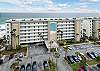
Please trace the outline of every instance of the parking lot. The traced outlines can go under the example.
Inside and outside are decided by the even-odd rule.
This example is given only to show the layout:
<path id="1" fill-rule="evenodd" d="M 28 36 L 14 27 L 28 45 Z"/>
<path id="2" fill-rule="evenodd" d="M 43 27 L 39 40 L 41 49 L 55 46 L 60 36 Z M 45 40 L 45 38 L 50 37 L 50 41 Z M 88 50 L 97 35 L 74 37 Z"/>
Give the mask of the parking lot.
<path id="1" fill-rule="evenodd" d="M 68 52 L 67 50 L 67 55 L 75 55 L 75 52 L 79 52 L 85 54 L 88 52 L 100 52 L 100 47 L 95 47 L 94 45 L 90 44 L 83 44 L 79 45 L 74 45 L 70 46 Z"/>
<path id="2" fill-rule="evenodd" d="M 97 66 L 90 66 L 93 65 L 98 64 L 97 60 L 96 62 L 96 57 L 100 56 L 100 47 L 96 47 L 95 45 L 89 44 L 82 44 L 78 45 L 72 45 L 69 47 L 67 48 L 69 48 L 66 54 L 66 56 L 68 63 L 72 65 L 76 64 L 79 69 L 78 63 L 79 65 L 79 62 L 83 59 L 86 58 L 86 62 L 89 66 L 89 71 L 100 71 L 100 67 L 99 69 Z M 78 52 L 78 56 L 77 54 Z M 81 54 L 81 55 L 80 56 L 80 54 Z M 88 61 L 89 61 L 89 62 L 88 63 Z M 84 57 L 84 58 L 83 58 L 83 57 Z"/>
<path id="3" fill-rule="evenodd" d="M 29 46 L 28 51 L 28 57 L 25 57 L 21 59 L 23 61 L 20 62 L 20 66 L 25 65 L 27 68 L 27 66 L 29 63 L 32 67 L 33 62 L 36 62 L 37 67 L 37 71 L 43 70 L 44 68 L 43 63 L 45 62 L 43 61 L 48 61 L 50 57 L 50 54 L 49 54 L 47 49 L 45 45 L 44 44 L 40 45 L 42 44 L 33 44 Z"/>
<path id="4" fill-rule="evenodd" d="M 96 66 L 98 65 L 92 65 L 94 66 L 90 66 L 89 69 L 91 71 L 100 71 L 100 67 Z"/>

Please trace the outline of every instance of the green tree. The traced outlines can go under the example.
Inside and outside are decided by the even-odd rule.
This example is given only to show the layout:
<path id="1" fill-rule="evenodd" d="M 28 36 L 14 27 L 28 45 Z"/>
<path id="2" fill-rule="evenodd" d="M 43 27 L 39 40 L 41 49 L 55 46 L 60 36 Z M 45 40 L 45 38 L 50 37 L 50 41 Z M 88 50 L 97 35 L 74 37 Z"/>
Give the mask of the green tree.
<path id="1" fill-rule="evenodd" d="M 61 31 L 60 29 L 56 31 L 59 33 L 60 32 L 61 39 L 62 41 L 63 31 Z M 59 37 L 59 39 L 60 39 L 60 38 Z"/>
<path id="2" fill-rule="evenodd" d="M 97 58 L 96 56 L 96 61 L 100 62 L 100 56 L 98 56 Z"/>

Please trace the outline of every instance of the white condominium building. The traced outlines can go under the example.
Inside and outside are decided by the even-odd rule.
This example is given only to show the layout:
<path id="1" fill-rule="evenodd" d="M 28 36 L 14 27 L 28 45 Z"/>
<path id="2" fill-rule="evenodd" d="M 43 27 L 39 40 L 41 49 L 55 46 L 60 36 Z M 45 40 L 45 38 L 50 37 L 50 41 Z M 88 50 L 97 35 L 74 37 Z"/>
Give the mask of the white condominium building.
<path id="1" fill-rule="evenodd" d="M 92 20 L 94 19 L 90 18 L 82 18 L 81 21 L 81 37 L 85 36 L 89 37 L 92 36 Z"/>
<path id="2" fill-rule="evenodd" d="M 77 31 L 79 28 L 77 30 L 76 28 L 77 28 L 77 23 L 79 23 L 75 21 L 78 21 L 74 19 L 60 18 L 34 18 L 30 19 L 11 19 L 6 21 L 6 35 L 8 44 L 13 45 L 14 48 L 16 45 L 27 44 L 33 43 L 35 42 L 39 42 L 45 40 L 52 41 L 56 41 L 60 39 L 71 39 L 80 38 L 80 36 L 76 36 L 76 34 L 81 34 L 79 33 L 81 32 Z M 75 33 L 75 28 L 76 30 L 76 32 Z M 76 40 L 79 41 L 79 40 L 80 39 Z"/>

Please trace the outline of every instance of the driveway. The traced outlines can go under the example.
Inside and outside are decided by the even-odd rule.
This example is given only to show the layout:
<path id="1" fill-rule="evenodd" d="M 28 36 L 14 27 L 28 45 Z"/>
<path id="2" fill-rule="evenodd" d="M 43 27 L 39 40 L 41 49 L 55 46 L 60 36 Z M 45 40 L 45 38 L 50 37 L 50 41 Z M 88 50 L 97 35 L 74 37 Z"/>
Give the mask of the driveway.
<path id="1" fill-rule="evenodd" d="M 60 56 L 61 57 L 57 58 L 57 71 L 72 71 L 71 66 L 70 68 L 69 64 L 65 63 L 64 60 L 65 52 L 63 48 L 62 48 L 59 50 Z"/>

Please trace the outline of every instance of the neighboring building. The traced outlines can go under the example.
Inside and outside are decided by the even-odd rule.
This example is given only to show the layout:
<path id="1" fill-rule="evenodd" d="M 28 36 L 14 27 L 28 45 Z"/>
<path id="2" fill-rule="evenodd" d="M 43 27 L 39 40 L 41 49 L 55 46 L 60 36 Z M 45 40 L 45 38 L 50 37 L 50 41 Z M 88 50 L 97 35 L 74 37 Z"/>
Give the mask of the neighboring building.
<path id="1" fill-rule="evenodd" d="M 92 27 L 93 29 L 92 24 L 92 18 L 82 18 L 81 21 L 81 37 L 87 36 L 88 37 L 92 36 Z"/>
<path id="2" fill-rule="evenodd" d="M 97 18 L 93 19 L 93 36 L 99 39 L 100 39 L 100 18 Z"/>
<path id="3" fill-rule="evenodd" d="M 6 32 L 5 28 L 6 29 L 5 25 L 1 24 L 3 25 L 0 25 L 0 38 L 4 38 L 2 37 L 4 36 Z"/>

